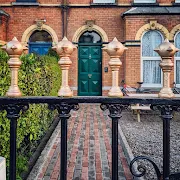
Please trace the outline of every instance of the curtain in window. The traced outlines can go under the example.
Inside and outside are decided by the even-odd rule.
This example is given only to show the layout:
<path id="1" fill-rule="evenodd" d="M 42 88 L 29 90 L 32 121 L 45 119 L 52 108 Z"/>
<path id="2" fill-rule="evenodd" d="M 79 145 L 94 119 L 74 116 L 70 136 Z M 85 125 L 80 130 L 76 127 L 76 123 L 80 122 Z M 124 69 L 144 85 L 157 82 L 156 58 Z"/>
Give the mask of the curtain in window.
<path id="1" fill-rule="evenodd" d="M 161 70 L 159 66 L 160 61 L 158 60 L 145 60 L 143 63 L 143 81 L 144 83 L 153 84 L 161 84 Z"/>
<path id="2" fill-rule="evenodd" d="M 142 39 L 142 51 L 143 69 L 143 82 L 146 84 L 161 84 L 161 70 L 159 66 L 160 60 L 160 59 L 159 55 L 153 50 L 162 43 L 162 38 L 161 34 L 157 31 L 149 31 L 145 33 Z"/>
<path id="3" fill-rule="evenodd" d="M 180 52 L 178 52 L 175 54 L 176 68 L 176 84 L 180 84 Z M 178 32 L 175 37 L 175 46 L 178 48 L 180 48 L 180 32 Z"/>

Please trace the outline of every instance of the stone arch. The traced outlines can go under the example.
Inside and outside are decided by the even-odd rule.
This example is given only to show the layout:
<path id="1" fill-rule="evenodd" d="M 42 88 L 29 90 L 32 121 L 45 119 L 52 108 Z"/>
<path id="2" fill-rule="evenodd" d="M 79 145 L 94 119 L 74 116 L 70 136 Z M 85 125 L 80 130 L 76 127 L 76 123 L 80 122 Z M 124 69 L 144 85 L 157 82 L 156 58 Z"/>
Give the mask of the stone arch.
<path id="1" fill-rule="evenodd" d="M 169 40 L 175 41 L 174 40 L 174 38 L 177 32 L 180 31 L 180 24 L 176 25 L 171 31 L 169 36 Z"/>
<path id="2" fill-rule="evenodd" d="M 36 24 L 34 25 L 33 25 L 26 29 L 24 33 L 23 34 L 21 41 L 22 43 L 26 45 L 28 42 L 30 37 L 34 31 L 39 30 L 38 26 Z M 50 26 L 44 24 L 42 25 L 40 30 L 44 30 L 48 32 L 51 36 L 53 41 L 53 43 L 56 43 L 54 44 L 58 43 L 58 38 L 55 32 Z"/>
<path id="3" fill-rule="evenodd" d="M 90 28 L 91 28 L 90 30 L 93 31 L 97 32 L 101 37 L 103 42 L 108 42 L 108 37 L 106 33 L 102 28 L 98 26 L 93 24 Z M 84 25 L 80 27 L 75 33 L 72 39 L 72 41 L 78 43 L 80 36 L 85 32 L 89 30 L 89 28 L 89 26 L 88 25 Z"/>
<path id="4" fill-rule="evenodd" d="M 142 36 L 145 31 L 152 30 L 159 30 L 163 35 L 166 40 L 166 38 L 169 39 L 169 31 L 162 25 L 158 23 L 156 22 L 158 21 L 150 21 L 150 23 L 146 24 L 139 29 L 136 35 L 135 40 L 136 40 L 140 41 Z"/>

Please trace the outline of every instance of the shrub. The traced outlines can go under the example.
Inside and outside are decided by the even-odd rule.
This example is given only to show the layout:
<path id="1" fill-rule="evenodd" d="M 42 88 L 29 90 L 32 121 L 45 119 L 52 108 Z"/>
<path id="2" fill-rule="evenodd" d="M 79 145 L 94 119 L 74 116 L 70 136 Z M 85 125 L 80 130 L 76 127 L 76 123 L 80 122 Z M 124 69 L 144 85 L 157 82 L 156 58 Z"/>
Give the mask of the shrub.
<path id="1" fill-rule="evenodd" d="M 57 95 L 60 84 L 61 77 L 61 73 L 55 57 L 47 56 L 39 56 L 32 54 L 22 55 L 21 58 L 22 63 L 21 67 L 19 71 L 19 87 L 24 97 L 25 96 L 42 96 Z M 47 130 L 53 121 L 54 115 L 51 111 L 48 110 L 47 105 L 38 105 L 32 104 L 27 112 L 23 113 L 19 119 L 18 118 L 17 138 L 17 179 L 21 179 L 19 174 L 27 169 L 26 165 L 29 157 L 32 153 L 33 146 L 34 142 L 40 141 L 40 140 Z M 7 166 L 9 161 L 10 147 L 9 148 L 10 140 L 10 121 L 6 117 L 6 111 L 2 111 L 4 112 L 0 112 L 0 155 L 5 157 L 7 160 Z M 0 50 L 0 95 L 4 96 L 8 89 L 10 84 L 10 72 L 7 63 L 8 55 Z"/>

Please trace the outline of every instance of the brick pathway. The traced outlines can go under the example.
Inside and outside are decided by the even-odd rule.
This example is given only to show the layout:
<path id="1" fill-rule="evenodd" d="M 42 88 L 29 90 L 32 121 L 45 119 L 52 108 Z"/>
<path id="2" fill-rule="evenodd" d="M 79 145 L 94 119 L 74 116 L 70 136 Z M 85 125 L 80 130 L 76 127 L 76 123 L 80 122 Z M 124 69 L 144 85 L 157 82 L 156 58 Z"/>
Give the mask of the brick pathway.
<path id="1" fill-rule="evenodd" d="M 71 112 L 72 116 L 68 122 L 68 165 L 67 174 L 68 180 L 111 180 L 111 166 L 112 162 L 111 157 L 111 121 L 109 117 L 108 119 L 107 113 L 103 113 L 100 109 L 98 105 L 81 104 L 79 111 L 75 112 Z M 58 125 L 56 129 L 57 135 L 53 144 L 46 156 L 46 160 L 42 163 L 43 165 L 40 170 L 37 174 L 35 179 L 42 180 L 59 180 L 60 158 L 60 126 Z M 119 180 L 130 180 L 132 179 L 127 162 L 120 144 L 119 145 Z M 30 176 L 28 179 L 31 180 Z"/>

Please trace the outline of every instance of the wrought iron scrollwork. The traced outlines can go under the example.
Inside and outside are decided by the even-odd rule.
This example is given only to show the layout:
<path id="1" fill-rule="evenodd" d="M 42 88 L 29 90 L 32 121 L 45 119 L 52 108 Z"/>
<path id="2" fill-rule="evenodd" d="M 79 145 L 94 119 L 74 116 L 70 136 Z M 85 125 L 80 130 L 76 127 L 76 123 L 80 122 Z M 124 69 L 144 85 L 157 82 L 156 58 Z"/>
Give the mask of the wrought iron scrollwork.
<path id="1" fill-rule="evenodd" d="M 151 163 L 154 168 L 155 171 L 157 176 L 158 180 L 161 180 L 162 174 L 161 174 L 159 169 L 157 165 L 149 158 L 144 156 L 137 156 L 139 157 L 135 157 L 130 163 L 130 170 L 132 174 L 136 177 L 142 177 L 146 174 L 146 170 L 147 171 L 145 166 L 139 165 L 138 164 L 137 169 L 139 173 L 134 172 L 134 166 L 133 168 L 134 163 L 140 160 L 146 160 Z"/>
<path id="2" fill-rule="evenodd" d="M 7 118 L 9 119 L 13 118 L 17 118 L 18 119 L 20 115 L 19 116 L 20 112 L 20 111 L 24 112 L 28 110 L 29 109 L 29 105 L 27 104 L 10 104 L 6 105 L 2 105 L 0 106 L 0 110 L 6 110 L 7 114 Z"/>
<path id="3" fill-rule="evenodd" d="M 121 114 L 123 109 L 128 109 L 128 106 L 130 105 L 116 104 L 102 104 L 101 103 L 100 108 L 104 111 L 108 109 L 110 114 L 109 113 L 109 117 L 114 118 L 121 118 Z"/>
<path id="4" fill-rule="evenodd" d="M 68 115 L 69 114 L 71 110 L 73 110 L 77 111 L 79 109 L 79 105 L 77 104 L 73 104 L 61 103 L 59 104 L 49 104 L 49 106 L 48 106 L 50 110 L 56 110 L 57 109 L 60 116 L 63 116 L 61 117 Z"/>
<path id="5" fill-rule="evenodd" d="M 161 113 L 161 117 L 164 118 L 173 118 L 173 111 L 177 109 L 178 110 L 180 110 L 180 108 L 175 106 L 169 105 L 152 105 L 149 107 L 153 110 L 157 110 L 155 111 L 159 110 Z"/>

